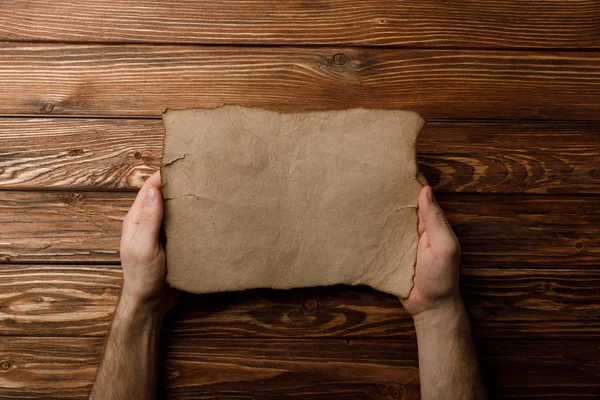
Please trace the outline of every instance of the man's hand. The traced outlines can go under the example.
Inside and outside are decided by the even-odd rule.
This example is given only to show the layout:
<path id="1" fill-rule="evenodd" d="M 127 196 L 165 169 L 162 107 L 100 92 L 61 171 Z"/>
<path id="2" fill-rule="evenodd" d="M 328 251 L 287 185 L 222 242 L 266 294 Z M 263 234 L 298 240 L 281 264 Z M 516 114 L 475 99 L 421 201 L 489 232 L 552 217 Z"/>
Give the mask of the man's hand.
<path id="1" fill-rule="evenodd" d="M 176 291 L 167 286 L 164 279 L 166 273 L 165 256 L 164 250 L 159 242 L 159 235 L 163 214 L 163 204 L 160 189 L 161 182 L 160 173 L 156 172 L 144 183 L 124 220 L 120 248 L 121 257 L 124 279 L 122 298 L 133 303 L 157 311 L 163 316 L 173 306 L 176 296 Z"/>
<path id="2" fill-rule="evenodd" d="M 459 276 L 460 248 L 458 241 L 451 228 L 442 210 L 436 201 L 431 187 L 420 174 L 419 179 L 425 185 L 420 193 L 418 206 L 419 225 L 418 230 L 420 236 L 414 282 L 414 286 L 408 298 L 401 300 L 404 307 L 412 316 L 421 318 L 427 315 L 443 309 L 460 300 L 458 284 Z"/>
<path id="3" fill-rule="evenodd" d="M 139 192 L 124 221 L 121 242 L 121 256 L 124 278 L 123 288 L 108 335 L 103 358 L 90 396 L 90 400 L 148 400 L 155 399 L 157 395 L 158 347 L 161 328 L 164 316 L 174 303 L 176 292 L 165 284 L 164 279 L 166 271 L 164 252 L 158 240 L 163 212 L 163 206 L 160 190 L 160 176 L 158 172 L 147 180 Z"/>
<path id="4" fill-rule="evenodd" d="M 465 309 L 459 293 L 459 272 L 460 250 L 459 244 L 443 212 L 434 197 L 433 192 L 423 177 L 419 175 L 419 179 L 424 185 L 419 197 L 419 239 L 414 285 L 409 297 L 401 300 L 406 310 L 413 316 L 418 344 L 420 383 L 421 381 L 421 399 L 426 400 L 482 400 L 486 398 L 484 387 L 479 374 L 474 346 L 472 342 L 469 323 Z"/>

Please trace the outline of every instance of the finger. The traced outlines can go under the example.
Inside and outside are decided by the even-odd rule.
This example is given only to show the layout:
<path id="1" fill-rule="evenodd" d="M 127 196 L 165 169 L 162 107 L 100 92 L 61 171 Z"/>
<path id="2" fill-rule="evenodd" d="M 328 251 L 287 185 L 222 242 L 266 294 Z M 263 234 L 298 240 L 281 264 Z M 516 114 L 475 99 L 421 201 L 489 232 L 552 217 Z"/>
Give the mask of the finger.
<path id="1" fill-rule="evenodd" d="M 420 172 L 418 172 L 417 177 L 416 177 L 419 182 L 424 186 L 428 186 L 428 183 L 424 175 Z"/>
<path id="2" fill-rule="evenodd" d="M 151 177 L 147 179 L 144 185 L 149 185 L 156 188 L 160 189 L 161 185 L 161 176 L 160 171 L 156 171 Z"/>
<path id="3" fill-rule="evenodd" d="M 426 186 L 421 191 L 419 197 L 419 213 L 422 219 L 427 236 L 431 245 L 435 249 L 442 250 L 454 244 L 456 239 L 446 218 L 441 208 L 435 200 L 431 186 Z"/>
<path id="4" fill-rule="evenodd" d="M 140 189 L 132 206 L 130 209 L 132 212 L 141 210 L 143 208 L 145 196 L 146 196 L 146 191 L 151 187 L 155 188 L 160 189 L 161 183 L 161 179 L 160 172 L 158 171 L 148 178 Z"/>
<path id="5" fill-rule="evenodd" d="M 424 232 L 419 239 L 418 246 L 418 254 L 422 254 L 422 252 L 426 250 L 430 246 L 430 242 L 426 232 Z"/>
<path id="6" fill-rule="evenodd" d="M 160 192 L 160 174 L 157 172 L 146 181 L 138 193 L 134 202 L 126 216 L 123 226 L 123 238 L 136 241 L 135 245 L 145 248 L 151 248 L 154 244 L 158 245 L 158 237 L 163 215 L 163 207 L 162 198 Z"/>

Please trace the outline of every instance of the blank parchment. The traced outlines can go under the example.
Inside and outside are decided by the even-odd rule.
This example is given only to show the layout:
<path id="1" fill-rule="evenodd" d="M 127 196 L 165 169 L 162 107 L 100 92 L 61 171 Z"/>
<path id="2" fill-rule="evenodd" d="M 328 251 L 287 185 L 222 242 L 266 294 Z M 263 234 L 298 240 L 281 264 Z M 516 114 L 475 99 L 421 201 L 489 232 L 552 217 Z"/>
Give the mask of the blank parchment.
<path id="1" fill-rule="evenodd" d="M 295 113 L 281 113 L 237 106 L 225 106 L 215 109 L 169 110 L 163 116 L 166 132 L 161 170 L 165 203 L 167 282 L 175 288 L 195 293 L 240 290 L 252 288 L 289 288 L 339 284 L 364 285 L 405 298 L 412 288 L 418 239 L 416 210 L 420 183 L 416 180 L 417 169 L 415 143 L 424 121 L 415 113 L 405 111 L 355 109 L 339 111 Z"/>

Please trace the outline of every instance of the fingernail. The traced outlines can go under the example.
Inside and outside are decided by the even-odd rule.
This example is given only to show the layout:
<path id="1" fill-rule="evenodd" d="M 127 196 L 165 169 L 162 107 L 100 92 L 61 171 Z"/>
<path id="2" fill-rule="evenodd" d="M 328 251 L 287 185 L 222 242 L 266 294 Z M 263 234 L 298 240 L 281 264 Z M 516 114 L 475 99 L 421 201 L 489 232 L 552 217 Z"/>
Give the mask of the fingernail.
<path id="1" fill-rule="evenodd" d="M 430 186 L 427 192 L 427 196 L 429 201 L 431 202 L 435 202 L 435 200 L 432 188 Z"/>
<path id="2" fill-rule="evenodd" d="M 156 199 L 156 195 L 155 190 L 154 188 L 150 188 L 147 190 L 146 199 L 149 205 L 154 203 Z"/>

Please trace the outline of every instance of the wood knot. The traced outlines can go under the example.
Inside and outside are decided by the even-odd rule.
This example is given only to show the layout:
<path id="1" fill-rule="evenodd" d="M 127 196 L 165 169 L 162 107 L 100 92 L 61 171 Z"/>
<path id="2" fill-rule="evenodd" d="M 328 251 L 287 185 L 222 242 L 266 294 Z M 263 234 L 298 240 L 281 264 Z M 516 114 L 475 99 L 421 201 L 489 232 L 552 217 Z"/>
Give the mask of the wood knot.
<path id="1" fill-rule="evenodd" d="M 69 194 L 62 195 L 60 196 L 62 201 L 66 204 L 72 206 L 83 203 L 84 202 L 84 198 L 82 195 L 74 193 L 67 193 Z"/>
<path id="2" fill-rule="evenodd" d="M 68 153 L 69 156 L 77 156 L 81 155 L 85 153 L 83 149 L 72 149 L 74 150 L 70 150 Z"/>
<path id="3" fill-rule="evenodd" d="M 52 113 L 54 110 L 54 105 L 51 103 L 45 103 L 42 108 L 43 113 L 48 114 Z"/>
<path id="4" fill-rule="evenodd" d="M 553 290 L 553 285 L 550 283 L 546 283 L 542 285 L 544 290 L 546 291 L 550 291 Z"/>
<path id="5" fill-rule="evenodd" d="M 579 241 L 577 242 L 576 242 L 574 246 L 575 246 L 575 248 L 579 250 L 583 249 L 584 245 L 584 243 Z"/>
<path id="6" fill-rule="evenodd" d="M 170 379 L 168 380 L 178 378 L 181 374 L 181 372 L 177 369 L 171 366 L 167 365 L 166 370 L 166 378 Z"/>
<path id="7" fill-rule="evenodd" d="M 396 387 L 387 387 L 385 393 L 385 400 L 399 400 L 403 398 L 404 398 L 404 396 L 403 392 L 400 388 Z"/>
<path id="8" fill-rule="evenodd" d="M 548 119 L 550 114 L 546 110 L 542 109 L 536 109 L 534 113 L 535 113 L 536 117 L 540 119 Z"/>
<path id="9" fill-rule="evenodd" d="M 388 20 L 384 18 L 381 18 L 377 19 L 377 22 L 380 24 L 385 24 L 389 21 Z"/>
<path id="10" fill-rule="evenodd" d="M 318 301 L 314 299 L 308 299 L 303 302 L 303 309 L 308 312 L 313 312 L 319 309 L 320 305 Z"/>
<path id="11" fill-rule="evenodd" d="M 347 61 L 348 59 L 346 55 L 342 53 L 338 53 L 334 55 L 333 60 L 336 65 L 344 65 Z"/>
<path id="12" fill-rule="evenodd" d="M 2 259 L 3 262 L 7 262 L 7 263 L 11 262 L 11 257 L 9 256 L 4 256 Z"/>
<path id="13" fill-rule="evenodd" d="M 142 154 L 140 152 L 136 152 L 134 153 L 134 157 L 136 160 L 140 160 L 142 158 Z"/>
<path id="14" fill-rule="evenodd" d="M 1 362 L 0 363 L 0 368 L 3 370 L 8 370 L 11 366 L 10 362 L 5 360 Z"/>

